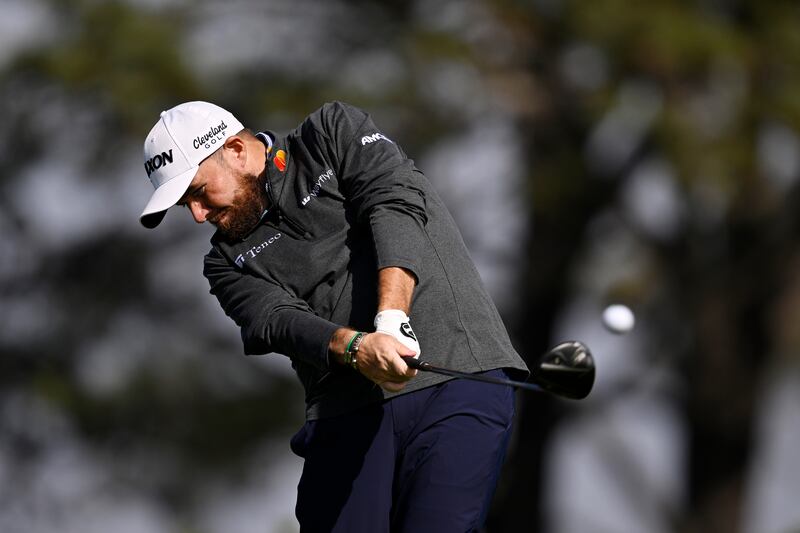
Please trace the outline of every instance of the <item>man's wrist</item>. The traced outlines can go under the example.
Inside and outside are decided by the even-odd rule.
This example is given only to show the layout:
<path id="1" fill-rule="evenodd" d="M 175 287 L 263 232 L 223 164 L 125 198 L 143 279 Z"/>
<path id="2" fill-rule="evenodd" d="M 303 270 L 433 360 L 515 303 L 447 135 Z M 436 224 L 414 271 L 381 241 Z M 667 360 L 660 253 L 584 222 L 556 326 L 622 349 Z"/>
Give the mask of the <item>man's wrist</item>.
<path id="1" fill-rule="evenodd" d="M 330 340 L 328 349 L 330 359 L 339 364 L 345 364 L 344 357 L 348 344 L 356 333 L 358 332 L 349 328 L 342 327 L 336 330 Z"/>
<path id="2" fill-rule="evenodd" d="M 357 359 L 360 346 L 364 338 L 367 334 L 363 332 L 357 332 L 350 340 L 346 348 L 343 359 L 345 365 L 351 366 L 353 369 L 358 370 Z"/>

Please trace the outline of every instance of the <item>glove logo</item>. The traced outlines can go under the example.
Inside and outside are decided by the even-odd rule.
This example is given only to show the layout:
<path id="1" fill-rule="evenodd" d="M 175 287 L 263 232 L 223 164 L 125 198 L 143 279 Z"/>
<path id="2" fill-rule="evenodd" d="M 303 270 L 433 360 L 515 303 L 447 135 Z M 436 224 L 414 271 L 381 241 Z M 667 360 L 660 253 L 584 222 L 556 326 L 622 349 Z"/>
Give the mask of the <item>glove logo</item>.
<path id="1" fill-rule="evenodd" d="M 400 324 L 400 330 L 401 334 L 412 339 L 417 343 L 417 339 L 411 328 L 410 324 L 407 322 Z"/>

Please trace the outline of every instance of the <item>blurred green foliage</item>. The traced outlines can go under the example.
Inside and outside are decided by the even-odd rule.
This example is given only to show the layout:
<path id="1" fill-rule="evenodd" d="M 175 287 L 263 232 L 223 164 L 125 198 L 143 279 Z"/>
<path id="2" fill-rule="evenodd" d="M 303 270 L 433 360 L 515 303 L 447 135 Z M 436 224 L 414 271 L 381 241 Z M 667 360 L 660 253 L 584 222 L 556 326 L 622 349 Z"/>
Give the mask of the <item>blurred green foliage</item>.
<path id="1" fill-rule="evenodd" d="M 294 380 L 241 357 L 233 323 L 215 323 L 204 287 L 170 293 L 162 286 L 199 275 L 203 246 L 193 228 L 170 221 L 157 237 L 138 228 L 135 214 L 145 197 L 130 199 L 127 179 L 146 179 L 137 166 L 140 144 L 160 111 L 181 101 L 205 98 L 230 108 L 249 125 L 287 130 L 325 100 L 342 99 L 369 109 L 416 160 L 469 129 L 498 118 L 512 123 L 524 162 L 519 194 L 532 212 L 525 264 L 519 264 L 519 313 L 507 320 L 522 353 L 537 354 L 549 346 L 556 317 L 578 286 L 575 268 L 592 244 L 591 224 L 603 213 L 614 212 L 624 221 L 645 269 L 614 288 L 651 317 L 652 344 L 665 352 L 688 386 L 678 399 L 693 438 L 686 478 L 692 500 L 674 525 L 680 531 L 727 531 L 741 504 L 760 371 L 774 363 L 774 354 L 797 354 L 797 338 L 788 331 L 800 302 L 781 288 L 796 284 L 797 232 L 797 168 L 785 183 L 768 174 L 763 150 L 766 128 L 779 126 L 796 138 L 800 123 L 800 6 L 795 2 L 651 0 L 647 2 L 554 0 L 535 2 L 484 0 L 459 2 L 310 3 L 58 1 L 42 2 L 50 23 L 48 35 L 12 55 L 0 72 L 3 116 L 0 164 L 0 227 L 8 235 L 0 281 L 6 314 L 28 322 L 0 338 L 0 395 L 27 394 L 52 404 L 90 449 L 124 459 L 145 450 L 175 458 L 175 472 L 162 472 L 160 490 L 190 530 L 203 531 L 184 515 L 195 501 L 193 491 L 212 475 L 243 475 L 261 444 L 300 425 L 303 396 Z M 513 531 L 541 520 L 539 488 L 541 452 L 553 427 L 572 411 L 546 399 L 524 397 L 521 413 L 519 454 L 514 454 L 489 523 L 490 531 Z M 41 218 L 56 216 L 21 201 L 40 162 L 69 157 L 53 181 L 77 174 L 83 187 L 106 187 L 102 204 L 118 207 L 118 219 L 96 218 L 84 235 L 58 246 L 59 219 L 41 229 Z M 668 163 L 684 210 L 676 232 L 666 237 L 647 232 L 624 209 L 625 190 L 638 167 L 654 159 Z M 116 350 L 131 369 L 114 389 L 101 394 L 86 384 L 87 354 Z M 189 253 L 196 268 L 159 282 L 170 259 Z M 204 55 L 231 49 L 256 59 L 217 66 Z M 351 65 L 368 64 L 371 56 L 393 59 L 372 72 Z M 219 33 L 196 35 L 197 28 L 218 16 Z M 620 130 L 603 138 L 603 126 L 613 117 Z M 93 143 L 72 130 L 76 123 L 89 127 Z M 138 335 L 122 335 L 129 320 L 143 327 Z M 263 27 L 263 35 L 245 31 L 254 20 Z M 194 49 L 210 38 L 216 46 Z"/>

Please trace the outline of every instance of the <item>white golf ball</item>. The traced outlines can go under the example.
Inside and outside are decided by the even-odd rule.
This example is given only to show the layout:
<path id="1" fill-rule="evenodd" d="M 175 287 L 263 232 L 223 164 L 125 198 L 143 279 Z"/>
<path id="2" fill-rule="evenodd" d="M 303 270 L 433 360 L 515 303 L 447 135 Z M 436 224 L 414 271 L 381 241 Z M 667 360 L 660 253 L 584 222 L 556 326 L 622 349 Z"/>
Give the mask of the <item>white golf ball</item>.
<path id="1" fill-rule="evenodd" d="M 617 334 L 623 334 L 628 332 L 634 327 L 635 321 L 634 315 L 630 308 L 624 305 L 618 304 L 608 306 L 603 312 L 602 317 L 604 326 L 610 331 Z"/>

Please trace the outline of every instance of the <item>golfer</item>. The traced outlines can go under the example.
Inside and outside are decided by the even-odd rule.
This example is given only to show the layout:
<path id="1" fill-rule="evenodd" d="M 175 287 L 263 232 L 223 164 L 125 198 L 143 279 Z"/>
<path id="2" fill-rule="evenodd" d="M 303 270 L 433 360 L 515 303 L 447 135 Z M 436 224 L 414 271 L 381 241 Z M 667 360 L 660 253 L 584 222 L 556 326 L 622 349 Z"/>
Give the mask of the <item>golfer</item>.
<path id="1" fill-rule="evenodd" d="M 411 370 L 402 357 L 423 355 L 430 363 L 469 372 L 524 379 L 528 368 L 512 347 L 499 315 L 483 286 L 453 220 L 432 186 L 398 145 L 361 110 L 340 102 L 324 104 L 287 135 L 247 130 L 230 112 L 207 102 L 188 102 L 163 112 L 144 142 L 144 167 L 155 189 L 139 221 L 148 228 L 156 227 L 174 204 L 187 208 L 197 223 L 209 222 L 217 228 L 203 268 L 212 292 L 240 329 L 245 354 L 279 353 L 288 356 L 305 390 L 306 423 L 292 439 L 291 449 L 305 460 L 297 497 L 296 513 L 302 532 L 460 532 L 478 530 L 484 521 L 507 448 L 514 412 L 513 389 Z"/>

